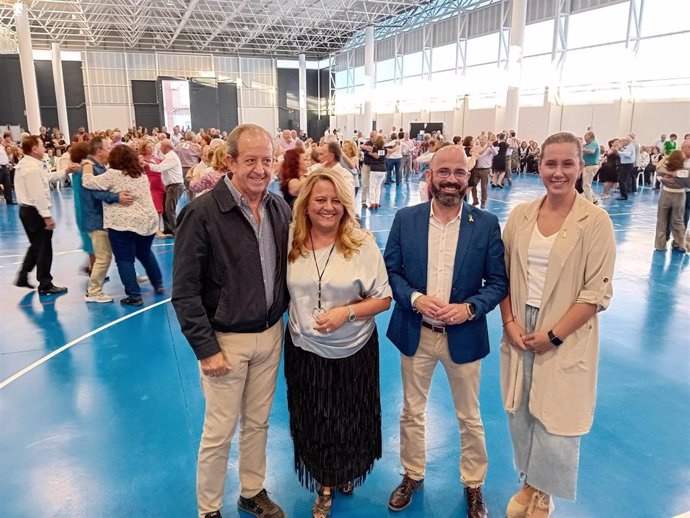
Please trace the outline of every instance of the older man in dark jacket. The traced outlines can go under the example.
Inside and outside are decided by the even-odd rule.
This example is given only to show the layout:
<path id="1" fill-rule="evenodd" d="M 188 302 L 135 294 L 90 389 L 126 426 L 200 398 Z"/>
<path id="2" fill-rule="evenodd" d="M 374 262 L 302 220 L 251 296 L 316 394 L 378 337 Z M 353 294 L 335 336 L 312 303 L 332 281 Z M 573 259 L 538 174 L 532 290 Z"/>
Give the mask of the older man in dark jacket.
<path id="1" fill-rule="evenodd" d="M 272 175 L 274 150 L 271 136 L 257 125 L 240 125 L 228 137 L 228 167 L 233 176 L 220 181 L 210 194 L 196 199 L 183 212 L 176 236 L 172 300 L 182 329 L 200 363 L 202 387 L 206 401 L 205 420 L 198 459 L 197 478 L 198 513 L 201 518 L 220 518 L 230 444 L 237 422 L 241 417 L 239 475 L 241 487 L 238 507 L 245 512 L 264 518 L 284 518 L 284 513 L 268 496 L 264 486 L 266 461 L 265 454 L 269 414 L 274 394 L 282 344 L 282 316 L 288 305 L 286 278 L 288 227 L 291 215 L 288 205 L 279 197 L 267 191 Z"/>

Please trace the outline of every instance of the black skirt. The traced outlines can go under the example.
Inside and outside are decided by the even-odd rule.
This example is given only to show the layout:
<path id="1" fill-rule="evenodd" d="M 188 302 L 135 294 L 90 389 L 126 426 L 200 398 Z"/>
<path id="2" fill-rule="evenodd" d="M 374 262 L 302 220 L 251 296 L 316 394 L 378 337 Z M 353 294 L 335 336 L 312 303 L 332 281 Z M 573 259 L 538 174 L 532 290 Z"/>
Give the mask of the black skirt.
<path id="1" fill-rule="evenodd" d="M 375 330 L 364 347 L 352 356 L 340 359 L 327 359 L 294 346 L 288 329 L 285 333 L 285 370 L 290 427 L 294 448 L 294 466 L 301 484 L 311 491 L 318 489 L 320 485 L 334 487 L 351 481 L 356 487 L 362 484 L 373 468 L 374 462 L 381 458 L 382 451 L 378 337 Z"/>

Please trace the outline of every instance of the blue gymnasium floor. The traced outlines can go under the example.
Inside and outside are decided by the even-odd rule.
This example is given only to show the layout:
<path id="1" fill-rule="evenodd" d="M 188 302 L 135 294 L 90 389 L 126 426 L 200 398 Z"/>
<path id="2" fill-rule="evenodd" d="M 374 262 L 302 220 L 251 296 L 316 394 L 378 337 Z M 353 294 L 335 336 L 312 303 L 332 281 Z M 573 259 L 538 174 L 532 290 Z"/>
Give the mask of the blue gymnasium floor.
<path id="1" fill-rule="evenodd" d="M 155 297 L 147 285 L 143 310 L 83 303 L 86 277 L 78 271 L 85 262 L 74 222 L 71 189 L 53 193 L 57 224 L 53 273 L 57 284 L 69 286 L 69 294 L 53 300 L 11 285 L 27 245 L 16 208 L 0 204 L 0 322 L 0 517 L 103 517 L 126 518 L 148 515 L 191 518 L 195 516 L 195 461 L 202 424 L 203 402 L 199 389 L 197 363 L 182 335 L 167 297 Z M 601 363 L 597 412 L 593 432 L 582 441 L 578 502 L 558 502 L 555 516 L 566 518 L 667 518 L 690 511 L 690 358 L 688 337 L 690 310 L 690 257 L 652 252 L 657 193 L 645 188 L 628 202 L 604 201 L 615 223 L 618 255 L 612 307 L 602 315 Z M 400 518 L 466 516 L 458 472 L 459 432 L 444 374 L 439 368 L 432 387 L 428 410 L 426 486 Z M 386 339 L 381 340 L 381 370 L 384 453 L 367 482 L 353 497 L 334 500 L 335 517 L 394 517 L 386 508 L 387 498 L 400 479 L 398 418 L 401 405 L 399 354 Z M 497 310 L 489 318 L 493 352 L 483 363 L 481 402 L 490 462 L 484 493 L 492 518 L 502 516 L 508 500 L 518 487 L 505 414 L 500 401 L 498 347 L 501 324 Z M 284 381 L 281 373 L 270 423 L 266 487 L 290 517 L 308 517 L 313 497 L 299 485 L 293 470 Z M 382 209 L 373 216 L 363 211 L 363 223 L 373 231 L 382 248 L 396 209 L 419 201 L 415 182 L 411 194 L 407 186 L 386 188 Z M 511 189 L 491 191 L 488 206 L 504 223 L 513 205 L 540 195 L 544 189 L 536 176 L 520 177 Z M 237 451 L 235 441 L 228 471 L 224 517 L 238 517 Z M 155 249 L 167 280 L 171 275 L 172 247 L 169 241 L 155 240 Z M 7 384 L 9 377 L 74 340 L 80 341 Z M 117 297 L 124 296 L 114 265 L 105 291 Z M 382 314 L 378 320 L 381 335 L 385 334 L 389 314 Z"/>

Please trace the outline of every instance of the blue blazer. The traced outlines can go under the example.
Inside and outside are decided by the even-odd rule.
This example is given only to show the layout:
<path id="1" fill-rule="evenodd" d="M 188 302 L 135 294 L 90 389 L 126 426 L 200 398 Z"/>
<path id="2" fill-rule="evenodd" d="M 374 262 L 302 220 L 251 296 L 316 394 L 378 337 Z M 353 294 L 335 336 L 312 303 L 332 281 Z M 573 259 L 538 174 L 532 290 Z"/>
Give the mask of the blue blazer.
<path id="1" fill-rule="evenodd" d="M 455 363 L 469 363 L 485 357 L 489 352 L 489 344 L 486 315 L 507 296 L 509 285 L 505 266 L 504 249 L 497 217 L 491 213 L 477 209 L 467 203 L 463 203 L 460 228 L 454 267 L 450 303 L 473 303 L 476 308 L 476 318 L 462 324 L 448 326 L 447 330 L 450 356 Z M 428 239 L 431 201 L 398 210 L 392 225 L 384 256 L 395 303 L 387 334 L 392 343 L 406 356 L 414 356 L 420 339 L 422 315 L 412 309 L 411 294 L 416 291 L 427 294 Z"/>

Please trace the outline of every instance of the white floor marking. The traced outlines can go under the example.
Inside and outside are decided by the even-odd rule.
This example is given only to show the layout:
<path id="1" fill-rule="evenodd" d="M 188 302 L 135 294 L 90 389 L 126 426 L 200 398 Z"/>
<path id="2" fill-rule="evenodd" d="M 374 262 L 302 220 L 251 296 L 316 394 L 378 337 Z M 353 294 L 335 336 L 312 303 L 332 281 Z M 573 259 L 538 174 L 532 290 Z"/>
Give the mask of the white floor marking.
<path id="1" fill-rule="evenodd" d="M 113 326 L 164 304 L 168 303 L 172 299 L 168 298 L 126 315 L 85 334 L 77 338 L 48 354 L 6 379 L 0 383 L 0 389 L 4 388 L 24 375 L 56 356 L 68 349 L 90 337 Z"/>

